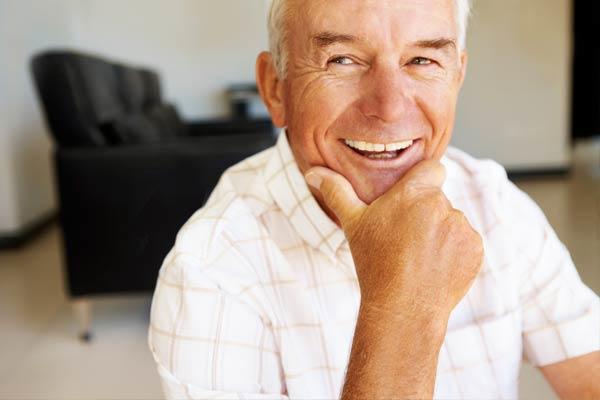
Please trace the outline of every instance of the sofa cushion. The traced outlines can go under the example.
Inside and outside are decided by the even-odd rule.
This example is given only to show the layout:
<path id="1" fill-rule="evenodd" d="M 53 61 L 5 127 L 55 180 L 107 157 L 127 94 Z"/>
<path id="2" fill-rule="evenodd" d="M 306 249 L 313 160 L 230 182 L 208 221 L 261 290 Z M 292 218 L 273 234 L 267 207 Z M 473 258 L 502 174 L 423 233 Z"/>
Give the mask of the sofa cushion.
<path id="1" fill-rule="evenodd" d="M 104 137 L 97 126 L 113 119 L 123 111 L 116 89 L 117 85 L 112 66 L 103 60 L 89 56 L 59 51 L 43 53 L 35 57 L 32 63 L 32 70 L 48 124 L 55 139 L 60 146 L 101 146 L 106 144 Z"/>
<path id="2" fill-rule="evenodd" d="M 141 69 L 140 73 L 144 82 L 145 92 L 144 102 L 143 105 L 146 109 L 162 103 L 162 97 L 160 85 L 160 80 L 159 75 L 155 71 L 147 69 Z"/>
<path id="3" fill-rule="evenodd" d="M 183 126 L 173 110 L 151 111 L 161 103 L 160 81 L 157 73 L 149 69 L 133 67 L 112 62 L 99 57 L 65 50 L 45 52 L 35 57 L 32 63 L 32 68 L 50 129 L 60 147 L 99 146 L 111 144 L 155 141 L 160 138 L 177 135 Z M 127 113 L 135 114 L 129 117 L 122 117 Z"/>
<path id="4" fill-rule="evenodd" d="M 111 122 L 103 125 L 101 129 L 109 143 L 113 145 L 134 144 L 156 143 L 161 141 L 164 135 L 159 124 L 150 116 L 141 112 L 123 115 Z"/>
<path id="5" fill-rule="evenodd" d="M 118 82 L 118 91 L 120 99 L 124 106 L 125 112 L 135 112 L 142 111 L 144 107 L 145 97 L 145 84 L 144 79 L 139 70 L 131 67 L 120 65 L 115 65 L 115 71 Z"/>
<path id="6" fill-rule="evenodd" d="M 163 138 L 171 138 L 187 136 L 187 127 L 181 120 L 176 110 L 172 105 L 166 104 L 158 105 L 151 108 L 146 111 L 149 116 L 160 126 Z"/>

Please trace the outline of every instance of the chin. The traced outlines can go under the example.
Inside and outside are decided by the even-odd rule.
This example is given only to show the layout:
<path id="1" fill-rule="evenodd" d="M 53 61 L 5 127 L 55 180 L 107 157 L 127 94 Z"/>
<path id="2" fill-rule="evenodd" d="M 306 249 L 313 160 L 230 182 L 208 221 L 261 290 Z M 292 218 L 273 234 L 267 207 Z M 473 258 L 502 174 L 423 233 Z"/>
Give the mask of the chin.
<path id="1" fill-rule="evenodd" d="M 402 178 L 403 174 L 399 175 L 401 176 L 391 177 L 388 179 L 381 179 L 374 184 L 365 185 L 358 183 L 353 183 L 357 194 L 360 199 L 367 204 L 370 204 L 386 193 Z"/>

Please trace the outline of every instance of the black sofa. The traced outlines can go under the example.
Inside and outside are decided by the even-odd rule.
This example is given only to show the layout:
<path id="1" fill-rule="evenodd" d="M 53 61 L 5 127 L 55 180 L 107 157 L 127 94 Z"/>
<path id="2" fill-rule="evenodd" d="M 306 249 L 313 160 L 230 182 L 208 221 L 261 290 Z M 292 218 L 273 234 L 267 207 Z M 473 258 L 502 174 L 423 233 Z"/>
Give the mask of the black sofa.
<path id="1" fill-rule="evenodd" d="M 163 259 L 173 243 L 178 229 L 205 202 L 222 172 L 229 166 L 274 144 L 275 139 L 271 121 L 210 121 L 202 123 L 184 123 L 179 117 L 175 108 L 162 100 L 159 78 L 155 71 L 118 64 L 95 56 L 68 51 L 50 51 L 35 56 L 31 63 L 32 71 L 46 119 L 55 143 L 54 158 L 60 210 L 60 222 L 63 234 L 66 279 L 69 295 L 74 299 L 85 299 L 89 296 L 115 293 L 148 292 L 153 289 Z M 82 327 L 84 335 L 88 337 L 86 327 Z"/>

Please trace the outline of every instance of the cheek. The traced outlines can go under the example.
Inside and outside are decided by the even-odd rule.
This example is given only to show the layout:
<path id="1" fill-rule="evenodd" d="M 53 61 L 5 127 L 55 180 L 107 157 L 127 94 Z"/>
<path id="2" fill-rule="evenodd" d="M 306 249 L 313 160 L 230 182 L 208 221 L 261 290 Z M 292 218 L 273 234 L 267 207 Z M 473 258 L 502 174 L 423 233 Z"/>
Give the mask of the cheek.
<path id="1" fill-rule="evenodd" d="M 337 80 L 322 78 L 311 79 L 299 79 L 297 83 L 291 88 L 290 94 L 291 101 L 289 112 L 293 115 L 293 119 L 298 123 L 314 125 L 327 125 L 334 120 L 346 109 L 349 98 L 353 96 L 356 92 L 351 86 Z"/>
<path id="2" fill-rule="evenodd" d="M 351 104 L 352 98 L 356 93 L 347 82 L 342 82 L 324 79 L 308 79 L 297 79 L 294 85 L 289 88 L 288 98 L 292 100 L 286 103 L 286 115 L 288 130 L 291 134 L 290 143 L 295 149 L 296 154 L 301 161 L 301 168 L 308 168 L 315 165 L 328 165 L 327 160 L 332 150 L 330 140 L 335 140 L 332 134 L 332 129 Z"/>
<path id="3" fill-rule="evenodd" d="M 430 137 L 427 138 L 425 151 L 428 158 L 439 158 L 445 151 L 451 137 L 454 123 L 456 100 L 457 96 L 455 92 L 449 88 L 435 88 L 431 87 L 421 91 L 417 99 L 418 104 L 431 127 Z"/>

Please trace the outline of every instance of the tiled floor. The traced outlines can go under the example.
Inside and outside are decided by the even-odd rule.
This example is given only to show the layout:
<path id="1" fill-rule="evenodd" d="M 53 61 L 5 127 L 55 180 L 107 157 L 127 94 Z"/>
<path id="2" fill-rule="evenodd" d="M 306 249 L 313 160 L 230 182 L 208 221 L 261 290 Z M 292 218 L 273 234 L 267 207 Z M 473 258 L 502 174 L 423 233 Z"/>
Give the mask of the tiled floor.
<path id="1" fill-rule="evenodd" d="M 161 398 L 161 391 L 152 360 L 146 345 L 146 331 L 150 298 L 146 296 L 99 299 L 94 302 L 94 316 L 93 327 L 95 338 L 91 344 L 83 344 L 76 339 L 76 327 L 72 311 L 64 295 L 59 246 L 59 230 L 53 227 L 21 250 L 0 252 L 0 399 L 150 399 Z M 531 180 L 519 182 L 520 187 L 527 191 L 542 207 L 561 238 L 570 249 L 584 281 L 600 294 L 600 142 L 577 146 L 575 172 L 568 178 Z M 521 375 L 521 397 L 527 399 L 551 399 L 555 397 L 537 371 L 525 365 Z"/>
<path id="2" fill-rule="evenodd" d="M 518 186 L 529 194 L 542 208 L 559 237 L 571 252 L 572 257 L 583 281 L 596 292 L 600 294 L 600 141 L 579 143 L 574 150 L 574 168 L 568 179 L 558 178 L 543 178 L 517 182 Z M 524 363 L 521 374 L 521 397 L 525 399 L 553 399 L 557 398 L 550 389 L 539 372 Z"/>
<path id="3" fill-rule="evenodd" d="M 0 399 L 158 399 L 163 397 L 151 356 L 147 349 L 146 338 L 150 297 L 146 296 L 113 298 L 94 301 L 94 313 L 93 328 L 96 335 L 92 344 L 84 344 L 76 339 L 77 327 L 71 308 L 64 295 L 59 252 L 59 231 L 54 227 L 21 251 L 0 252 L 0 391 Z"/>

